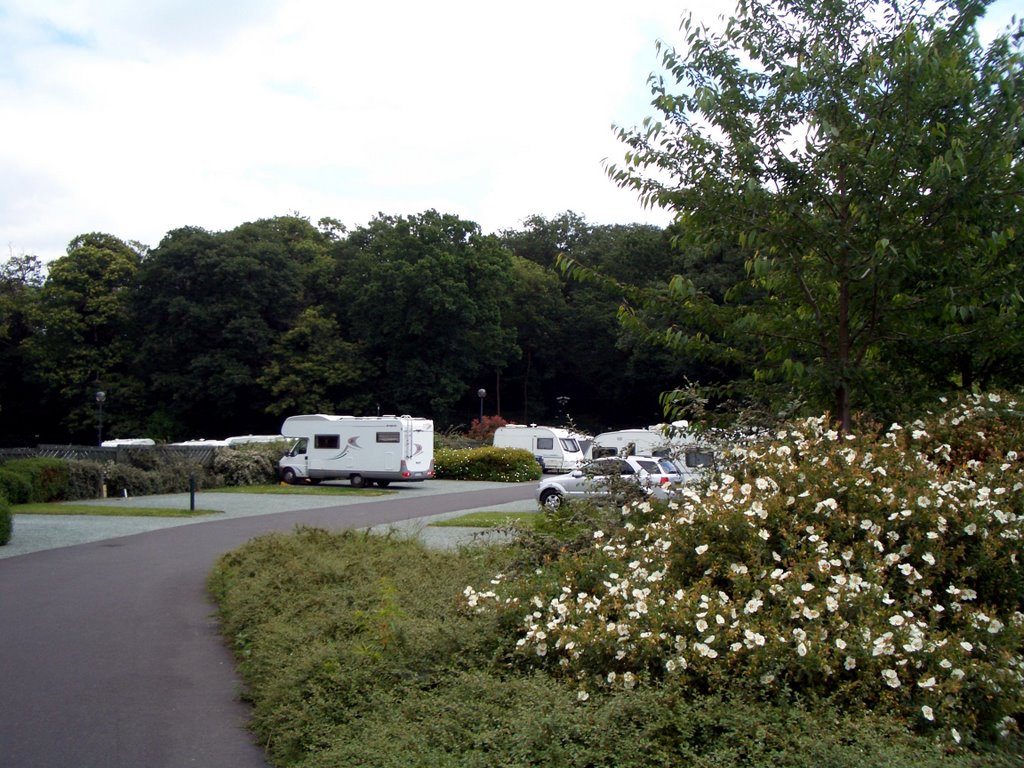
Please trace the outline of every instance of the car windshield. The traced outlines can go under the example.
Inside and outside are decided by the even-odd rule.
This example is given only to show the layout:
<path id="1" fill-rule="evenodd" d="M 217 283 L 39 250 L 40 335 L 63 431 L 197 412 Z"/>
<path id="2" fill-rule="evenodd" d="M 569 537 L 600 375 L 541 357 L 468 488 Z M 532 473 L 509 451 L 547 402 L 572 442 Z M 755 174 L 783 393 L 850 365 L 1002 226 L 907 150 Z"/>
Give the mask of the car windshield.
<path id="1" fill-rule="evenodd" d="M 670 459 L 662 458 L 657 461 L 661 467 L 661 471 L 667 474 L 681 474 L 678 468 Z"/>

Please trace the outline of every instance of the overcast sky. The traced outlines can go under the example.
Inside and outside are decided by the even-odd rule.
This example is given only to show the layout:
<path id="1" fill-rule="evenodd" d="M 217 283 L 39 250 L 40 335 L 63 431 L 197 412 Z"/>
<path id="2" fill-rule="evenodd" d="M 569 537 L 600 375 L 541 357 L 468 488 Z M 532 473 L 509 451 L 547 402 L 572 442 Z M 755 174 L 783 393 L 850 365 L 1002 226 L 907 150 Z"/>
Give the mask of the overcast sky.
<path id="1" fill-rule="evenodd" d="M 190 225 L 220 232 L 257 219 L 297 212 L 314 222 L 327 215 L 355 228 L 381 213 L 409 216 L 431 208 L 475 221 L 487 232 L 520 227 L 526 216 L 574 210 L 593 224 L 668 223 L 665 211 L 643 209 L 633 192 L 618 189 L 605 175 L 603 161 L 618 161 L 625 150 L 610 126 L 635 126 L 650 112 L 647 75 L 659 69 L 655 41 L 679 42 L 678 25 L 689 0 L 525 0 L 502 4 L 476 0 L 378 0 L 364 3 L 280 0 L 0 0 L 0 176 L 0 260 L 27 253 L 48 261 L 63 254 L 73 236 L 100 231 L 155 247 L 168 231 Z M 710 21 L 733 8 L 733 0 L 701 0 L 699 17 Z"/>

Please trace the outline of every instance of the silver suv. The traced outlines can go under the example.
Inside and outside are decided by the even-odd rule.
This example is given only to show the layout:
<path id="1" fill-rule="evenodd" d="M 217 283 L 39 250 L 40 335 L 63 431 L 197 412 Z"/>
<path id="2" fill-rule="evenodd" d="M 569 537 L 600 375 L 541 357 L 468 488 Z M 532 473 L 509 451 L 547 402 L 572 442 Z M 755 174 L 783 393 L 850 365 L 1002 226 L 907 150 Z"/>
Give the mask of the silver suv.
<path id="1" fill-rule="evenodd" d="M 567 499 L 608 496 L 615 483 L 620 481 L 637 482 L 652 495 L 665 497 L 669 486 L 681 482 L 683 476 L 672 461 L 666 458 L 647 456 L 627 456 L 598 458 L 569 473 L 555 476 L 541 480 L 536 491 L 536 498 L 539 504 L 549 509 L 556 509 Z"/>

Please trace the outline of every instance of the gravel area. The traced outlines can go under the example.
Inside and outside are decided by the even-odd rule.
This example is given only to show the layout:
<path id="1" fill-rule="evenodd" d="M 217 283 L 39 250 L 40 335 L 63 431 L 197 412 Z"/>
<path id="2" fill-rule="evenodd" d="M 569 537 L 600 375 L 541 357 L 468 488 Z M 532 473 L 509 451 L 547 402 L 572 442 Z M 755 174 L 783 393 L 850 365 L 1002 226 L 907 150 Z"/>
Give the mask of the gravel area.
<path id="1" fill-rule="evenodd" d="M 377 496 L 341 496 L 196 492 L 194 500 L 196 510 L 217 510 L 213 514 L 196 517 L 177 518 L 92 515 L 14 515 L 14 534 L 8 544 L 0 547 L 0 559 L 43 550 L 121 537 L 181 525 L 193 525 L 227 518 L 270 514 L 307 509 L 338 506 L 396 498 L 392 494 Z M 395 531 L 419 537 L 430 546 L 450 548 L 481 539 L 494 538 L 494 534 L 483 533 L 480 528 L 430 527 L 430 522 L 466 514 L 470 509 L 447 514 L 420 518 L 373 528 L 382 532 Z M 504 487 L 508 484 L 496 483 L 433 480 L 409 485 L 393 484 L 389 490 L 403 497 L 412 497 Z M 189 493 L 74 502 L 102 507 L 130 506 L 191 509 L 192 500 Z M 537 511 L 536 503 L 532 500 L 486 506 L 487 510 L 512 511 Z"/>

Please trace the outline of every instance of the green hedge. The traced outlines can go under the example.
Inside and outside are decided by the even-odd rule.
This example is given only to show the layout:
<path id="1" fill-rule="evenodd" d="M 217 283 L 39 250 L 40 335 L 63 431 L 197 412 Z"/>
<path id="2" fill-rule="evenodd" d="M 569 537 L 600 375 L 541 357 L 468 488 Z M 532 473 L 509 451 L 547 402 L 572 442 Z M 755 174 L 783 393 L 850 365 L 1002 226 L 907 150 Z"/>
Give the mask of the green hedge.
<path id="1" fill-rule="evenodd" d="M 32 483 L 30 477 L 23 473 L 8 469 L 6 464 L 0 467 L 0 496 L 4 497 L 8 502 L 13 504 L 30 503 L 32 496 Z"/>
<path id="2" fill-rule="evenodd" d="M 6 498 L 0 495 L 0 546 L 7 544 L 11 538 L 13 530 L 13 516 Z"/>
<path id="3" fill-rule="evenodd" d="M 35 458 L 17 459 L 6 462 L 0 469 L 0 489 L 11 503 L 43 503 L 67 499 L 68 478 L 67 462 L 56 458 Z"/>
<path id="4" fill-rule="evenodd" d="M 489 481 L 504 482 L 525 482 L 540 479 L 542 473 L 539 465 L 530 451 L 519 449 L 485 447 L 472 449 L 439 449 L 435 451 L 434 463 L 435 477 L 443 479 Z"/>

